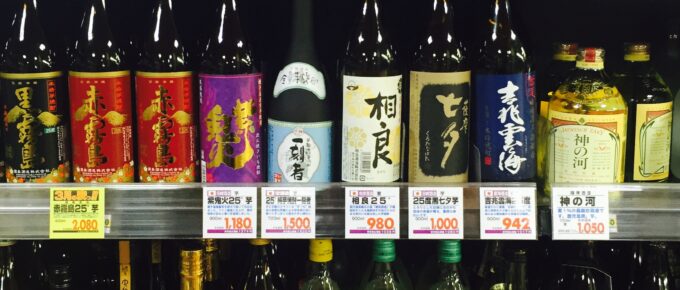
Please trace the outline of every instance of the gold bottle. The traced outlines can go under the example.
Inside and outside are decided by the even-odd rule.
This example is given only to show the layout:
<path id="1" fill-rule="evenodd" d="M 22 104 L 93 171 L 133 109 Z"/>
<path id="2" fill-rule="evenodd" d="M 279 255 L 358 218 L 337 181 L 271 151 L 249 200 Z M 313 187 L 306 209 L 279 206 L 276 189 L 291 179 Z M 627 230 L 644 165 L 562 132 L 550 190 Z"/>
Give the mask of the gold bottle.
<path id="1" fill-rule="evenodd" d="M 181 266 L 180 277 L 181 275 L 180 286 L 180 290 L 202 290 L 203 288 L 204 273 L 203 264 L 203 251 L 199 248 L 187 248 L 180 251 Z"/>

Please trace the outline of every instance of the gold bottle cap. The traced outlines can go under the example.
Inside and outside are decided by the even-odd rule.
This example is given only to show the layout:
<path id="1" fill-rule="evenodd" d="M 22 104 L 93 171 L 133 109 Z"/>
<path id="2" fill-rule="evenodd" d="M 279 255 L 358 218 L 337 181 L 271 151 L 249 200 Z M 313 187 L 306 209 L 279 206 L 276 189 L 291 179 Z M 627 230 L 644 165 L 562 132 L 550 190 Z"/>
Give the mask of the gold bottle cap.
<path id="1" fill-rule="evenodd" d="M 187 250 L 181 250 L 180 254 L 181 262 L 181 275 L 185 277 L 191 277 L 202 276 L 203 272 L 203 251 L 200 249 L 189 249 Z"/>
<path id="2" fill-rule="evenodd" d="M 572 62 L 576 61 L 577 56 L 578 52 L 578 44 L 574 43 L 558 43 L 554 45 L 554 52 L 553 59 L 556 60 L 568 62 Z"/>
<path id="3" fill-rule="evenodd" d="M 333 250 L 332 241 L 329 239 L 316 239 L 310 240 L 309 253 L 309 260 L 313 262 L 319 263 L 323 263 L 330 262 L 333 258 Z"/>
<path id="4" fill-rule="evenodd" d="M 218 251 L 218 245 L 216 240 L 212 239 L 206 239 L 202 241 L 206 252 L 213 252 Z"/>
<path id="5" fill-rule="evenodd" d="M 581 48 L 577 57 L 577 62 L 576 64 L 577 68 L 592 70 L 600 70 L 604 69 L 604 62 L 605 50 L 601 48 Z"/>
<path id="6" fill-rule="evenodd" d="M 631 62 L 646 62 L 650 61 L 650 46 L 646 43 L 631 43 L 626 45 L 625 52 L 624 60 Z"/>
<path id="7" fill-rule="evenodd" d="M 266 239 L 251 239 L 250 242 L 251 245 L 256 246 L 262 246 L 267 245 L 271 243 L 271 241 Z"/>

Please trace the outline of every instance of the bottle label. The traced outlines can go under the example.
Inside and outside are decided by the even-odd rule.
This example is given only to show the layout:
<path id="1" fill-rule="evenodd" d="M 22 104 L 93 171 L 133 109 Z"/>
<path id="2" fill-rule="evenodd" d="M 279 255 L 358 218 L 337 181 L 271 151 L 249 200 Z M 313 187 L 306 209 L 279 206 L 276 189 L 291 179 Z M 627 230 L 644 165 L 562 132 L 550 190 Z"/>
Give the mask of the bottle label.
<path id="1" fill-rule="evenodd" d="M 400 178 L 402 127 L 401 117 L 402 103 L 402 75 L 387 77 L 367 77 L 343 76 L 343 117 L 342 140 L 342 180 L 350 182 L 393 182 Z"/>
<path id="2" fill-rule="evenodd" d="M 137 90 L 138 140 L 139 168 L 140 182 L 191 182 L 195 180 L 195 149 L 195 128 L 194 124 L 192 72 L 160 73 L 137 72 L 136 79 Z"/>
<path id="3" fill-rule="evenodd" d="M 549 136 L 548 145 L 548 163 L 546 168 L 549 180 L 555 183 L 611 183 L 623 182 L 624 168 L 624 160 L 623 149 L 625 145 L 626 133 L 626 114 L 604 115 L 586 115 L 557 112 L 550 110 L 549 115 L 549 121 L 552 126 Z"/>
<path id="4" fill-rule="evenodd" d="M 474 129 L 476 133 L 475 146 L 479 149 L 481 156 L 481 175 L 482 181 L 513 181 L 528 180 L 534 178 L 536 170 L 535 131 L 535 106 L 534 79 L 532 74 L 520 73 L 521 74 L 497 75 L 489 75 L 479 74 L 475 76 L 476 108 L 475 112 L 476 123 Z"/>
<path id="5" fill-rule="evenodd" d="M 638 104 L 637 109 L 635 130 L 636 134 L 635 139 L 634 164 L 633 172 L 635 181 L 647 181 L 662 180 L 668 178 L 669 174 L 671 143 L 672 121 L 672 102 L 656 104 Z"/>
<path id="6" fill-rule="evenodd" d="M 268 176 L 269 182 L 282 183 L 300 183 L 304 182 L 319 183 L 332 181 L 331 161 L 332 149 L 332 130 L 333 122 L 303 123 L 291 123 L 268 119 L 269 149 Z"/>
<path id="7" fill-rule="evenodd" d="M 61 72 L 50 72 L 46 73 L 29 73 L 25 74 L 1 73 L 2 83 L 0 84 L 5 117 L 4 128 L 6 168 L 7 181 L 11 183 L 32 182 L 44 183 L 49 182 L 55 183 L 66 182 L 70 180 L 70 163 L 69 149 L 66 142 L 68 117 L 66 81 Z"/>
<path id="8" fill-rule="evenodd" d="M 134 169 L 132 131 L 132 108 L 130 71 L 125 71 L 99 73 L 69 72 L 69 84 L 74 175 L 74 181 L 79 182 L 134 182 Z"/>
<path id="9" fill-rule="evenodd" d="M 321 100 L 326 99 L 326 90 L 324 77 L 323 73 L 310 64 L 299 62 L 294 63 L 290 63 L 279 72 L 275 85 L 273 95 L 275 98 L 286 91 L 294 89 L 300 89 L 310 91 Z"/>
<path id="10" fill-rule="evenodd" d="M 151 241 L 151 260 L 152 264 L 161 264 L 162 258 L 162 241 L 158 240 L 154 240 L 156 241 Z"/>
<path id="11" fill-rule="evenodd" d="M 415 182 L 467 182 L 468 164 L 470 90 L 470 72 L 439 73 L 419 72 L 410 72 L 410 112 L 409 157 L 409 180 Z"/>
<path id="12" fill-rule="evenodd" d="M 201 74 L 200 79 L 201 96 L 200 100 L 201 148 L 201 159 L 202 181 L 207 182 L 263 182 L 263 175 L 261 165 L 262 160 L 261 145 L 261 129 L 262 119 L 261 112 L 262 74 L 234 75 L 230 76 Z"/>

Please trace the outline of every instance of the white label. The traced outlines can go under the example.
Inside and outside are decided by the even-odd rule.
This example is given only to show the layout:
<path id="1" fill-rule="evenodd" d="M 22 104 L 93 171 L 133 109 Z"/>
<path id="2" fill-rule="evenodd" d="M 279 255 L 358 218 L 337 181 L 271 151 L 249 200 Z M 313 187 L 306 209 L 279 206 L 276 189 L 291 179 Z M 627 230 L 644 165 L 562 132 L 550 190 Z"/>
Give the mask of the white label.
<path id="1" fill-rule="evenodd" d="M 560 188 L 556 187 L 552 189 L 552 203 L 553 239 L 558 240 L 608 240 L 610 232 L 609 193 L 607 189 L 599 188 Z"/>
<path id="2" fill-rule="evenodd" d="M 250 239 L 257 238 L 257 187 L 203 187 L 203 238 L 210 239 L 221 238 L 244 239 Z"/>
<path id="3" fill-rule="evenodd" d="M 390 182 L 398 180 L 400 176 L 401 160 L 401 146 L 402 134 L 401 129 L 402 92 L 401 85 L 403 76 L 379 77 L 365 77 L 343 76 L 343 117 L 342 140 L 342 180 L 350 182 Z"/>
<path id="4" fill-rule="evenodd" d="M 464 218 L 463 193 L 463 188 L 450 188 L 415 187 L 409 189 L 409 239 L 463 239 Z"/>
<path id="5" fill-rule="evenodd" d="M 399 197 L 400 188 L 396 187 L 378 187 L 374 188 L 362 187 L 349 187 L 345 189 L 345 238 L 350 239 L 398 239 L 400 233 L 399 224 L 400 220 L 399 211 L 400 208 Z"/>
<path id="6" fill-rule="evenodd" d="M 273 95 L 275 98 L 287 90 L 296 89 L 306 90 L 312 93 L 317 97 L 323 101 L 326 97 L 326 90 L 324 77 L 323 73 L 319 71 L 313 66 L 306 63 L 297 62 L 286 65 L 279 73 L 275 85 Z"/>
<path id="7" fill-rule="evenodd" d="M 262 217 L 262 222 L 261 237 L 267 239 L 314 239 L 316 234 L 316 190 L 312 187 L 302 187 L 298 188 L 288 187 L 267 187 L 262 189 L 262 199 L 261 203 Z"/>
<path id="8" fill-rule="evenodd" d="M 293 182 L 304 183 L 309 182 L 319 168 L 321 157 L 320 150 L 313 137 L 308 134 L 301 128 L 296 128 L 289 134 L 284 137 L 277 151 L 277 161 L 280 169 L 284 171 L 283 177 L 288 182 Z"/>
<path id="9" fill-rule="evenodd" d="M 536 189 L 532 187 L 510 187 L 506 188 L 480 188 L 480 239 L 509 240 L 533 240 L 537 238 L 536 223 Z"/>

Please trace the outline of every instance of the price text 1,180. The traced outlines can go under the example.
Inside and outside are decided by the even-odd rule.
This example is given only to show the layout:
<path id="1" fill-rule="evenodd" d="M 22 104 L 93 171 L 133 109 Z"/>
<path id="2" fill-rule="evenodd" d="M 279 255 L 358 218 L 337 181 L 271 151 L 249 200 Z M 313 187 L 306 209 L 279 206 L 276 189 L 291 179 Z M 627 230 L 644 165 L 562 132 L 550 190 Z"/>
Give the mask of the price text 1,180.
<path id="1" fill-rule="evenodd" d="M 251 218 L 247 217 L 233 217 L 231 218 L 225 218 L 225 225 L 226 229 L 237 229 L 235 230 L 244 229 L 252 229 L 252 222 Z"/>

